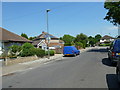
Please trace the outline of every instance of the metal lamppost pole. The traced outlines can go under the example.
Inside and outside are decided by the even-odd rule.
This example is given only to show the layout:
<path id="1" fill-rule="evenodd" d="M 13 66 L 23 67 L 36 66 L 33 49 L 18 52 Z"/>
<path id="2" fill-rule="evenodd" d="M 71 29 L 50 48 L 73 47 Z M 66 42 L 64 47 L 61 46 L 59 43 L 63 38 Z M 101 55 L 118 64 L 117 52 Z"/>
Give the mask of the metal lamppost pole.
<path id="1" fill-rule="evenodd" d="M 118 24 L 118 35 L 120 38 L 120 24 Z"/>
<path id="2" fill-rule="evenodd" d="M 48 32 L 47 38 L 48 42 L 47 46 L 48 50 L 48 59 L 50 59 L 50 55 L 49 46 L 49 38 L 50 40 L 49 34 L 49 30 L 48 17 L 48 13 L 50 10 L 51 9 L 47 9 L 46 12 L 47 24 L 47 34 Z"/>

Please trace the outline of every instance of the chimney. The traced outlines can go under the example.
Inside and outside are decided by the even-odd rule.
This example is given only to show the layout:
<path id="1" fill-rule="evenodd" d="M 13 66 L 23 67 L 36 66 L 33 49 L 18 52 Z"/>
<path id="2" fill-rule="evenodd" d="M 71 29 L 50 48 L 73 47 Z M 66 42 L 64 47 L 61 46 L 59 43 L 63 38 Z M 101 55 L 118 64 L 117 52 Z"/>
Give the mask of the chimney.
<path id="1" fill-rule="evenodd" d="M 42 31 L 42 35 L 44 32 L 45 31 Z"/>

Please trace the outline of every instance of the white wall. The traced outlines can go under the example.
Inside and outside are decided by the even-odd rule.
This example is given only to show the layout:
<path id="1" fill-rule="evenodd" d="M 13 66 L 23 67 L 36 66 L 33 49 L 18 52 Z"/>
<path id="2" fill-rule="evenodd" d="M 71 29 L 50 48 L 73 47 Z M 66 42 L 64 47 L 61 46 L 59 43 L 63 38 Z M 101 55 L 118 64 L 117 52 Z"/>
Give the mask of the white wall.
<path id="1" fill-rule="evenodd" d="M 59 40 L 50 40 L 50 43 L 59 43 Z"/>

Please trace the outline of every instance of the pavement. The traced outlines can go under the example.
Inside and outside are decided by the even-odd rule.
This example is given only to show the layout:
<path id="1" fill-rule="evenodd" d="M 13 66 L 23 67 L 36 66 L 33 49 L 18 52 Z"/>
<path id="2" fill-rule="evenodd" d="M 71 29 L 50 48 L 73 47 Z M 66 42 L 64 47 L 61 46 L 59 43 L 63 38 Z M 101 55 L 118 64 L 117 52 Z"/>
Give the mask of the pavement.
<path id="1" fill-rule="evenodd" d="M 91 88 L 96 90 L 98 88 L 100 89 L 113 90 L 114 87 L 115 89 L 116 90 L 120 90 L 120 86 L 117 81 L 117 77 L 115 73 L 116 68 L 114 67 L 116 66 L 112 66 L 108 58 L 107 53 L 107 49 L 102 47 L 96 47 L 92 49 L 91 50 L 82 52 L 81 54 L 75 57 L 63 57 L 63 59 L 55 60 L 54 62 L 54 60 L 48 63 L 48 62 L 45 64 L 41 64 L 39 67 L 35 68 L 34 68 L 20 72 L 13 73 L 7 76 L 3 76 L 2 79 L 2 84 L 3 88 L 44 88 Z M 86 50 L 88 50 L 87 48 Z"/>
<path id="2" fill-rule="evenodd" d="M 19 72 L 28 70 L 39 67 L 40 65 L 45 64 L 56 61 L 56 60 L 60 60 L 64 59 L 63 54 L 55 54 L 55 56 L 51 56 L 50 59 L 46 58 L 43 58 L 33 61 L 26 62 L 12 65 L 8 66 L 5 66 L 1 67 L 0 70 L 2 68 L 2 76 L 7 76 L 12 74 L 16 72 Z M 83 52 L 91 49 L 95 47 L 88 47 L 85 49 L 80 49 L 81 54 Z"/>

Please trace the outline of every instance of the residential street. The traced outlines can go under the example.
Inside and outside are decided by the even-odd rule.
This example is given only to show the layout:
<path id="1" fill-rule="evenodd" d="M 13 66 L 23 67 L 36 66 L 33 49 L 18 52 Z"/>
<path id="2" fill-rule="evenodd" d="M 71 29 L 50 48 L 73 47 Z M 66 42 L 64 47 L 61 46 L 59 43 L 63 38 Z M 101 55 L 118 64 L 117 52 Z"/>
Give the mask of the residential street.
<path id="1" fill-rule="evenodd" d="M 106 48 L 102 48 L 98 47 L 98 48 L 95 47 L 94 49 L 87 51 L 86 51 L 75 57 L 64 57 L 63 59 L 54 61 L 55 62 L 51 62 L 41 65 L 39 67 L 20 72 L 15 73 L 8 76 L 3 76 L 2 80 L 3 84 L 3 88 L 120 88 L 117 82 L 116 76 L 115 73 L 115 66 L 111 66 L 109 61 L 107 58 L 107 52 Z"/>

